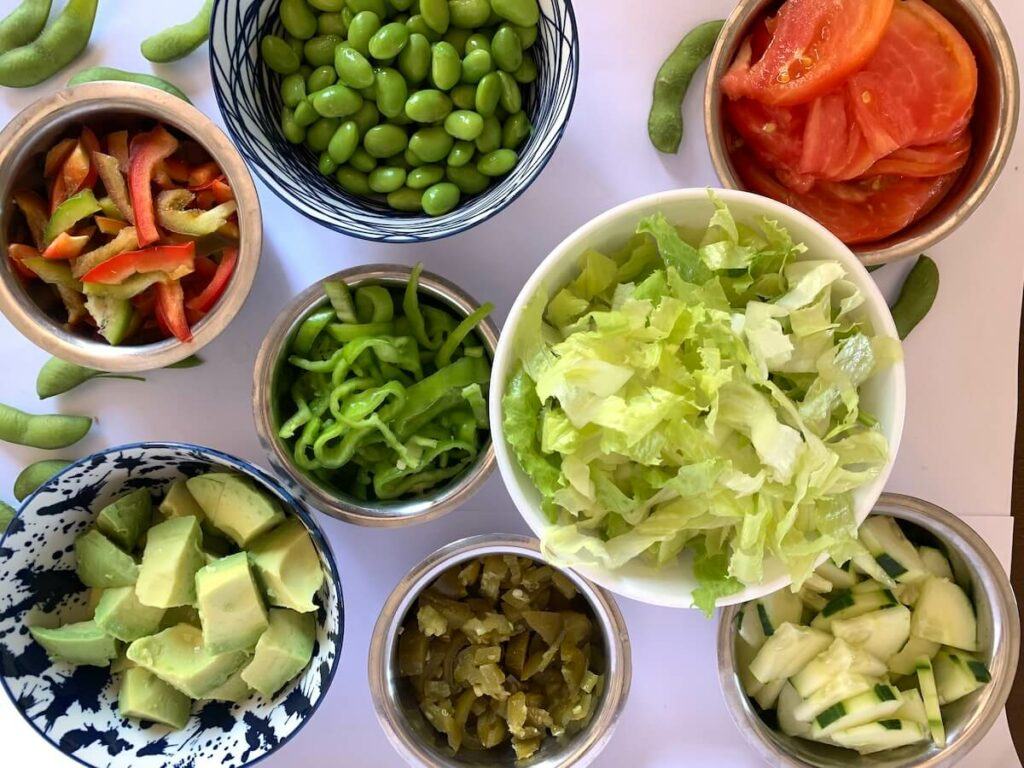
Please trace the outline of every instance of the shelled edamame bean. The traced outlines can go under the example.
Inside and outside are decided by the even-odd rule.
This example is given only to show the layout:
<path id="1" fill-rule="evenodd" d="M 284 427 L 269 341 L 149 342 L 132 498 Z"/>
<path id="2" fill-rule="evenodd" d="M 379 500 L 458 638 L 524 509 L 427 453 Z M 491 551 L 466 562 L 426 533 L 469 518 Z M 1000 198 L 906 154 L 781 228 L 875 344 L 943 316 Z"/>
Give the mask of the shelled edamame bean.
<path id="1" fill-rule="evenodd" d="M 289 143 L 305 145 L 317 157 L 319 173 L 332 176 L 347 193 L 387 202 L 395 211 L 445 215 L 513 170 L 533 129 L 524 107 L 523 89 L 537 80 L 537 66 L 531 49 L 537 39 L 538 0 L 281 0 L 280 17 L 283 34 L 265 36 L 260 48 L 264 63 L 282 78 L 279 85 L 282 103 L 281 131 Z"/>

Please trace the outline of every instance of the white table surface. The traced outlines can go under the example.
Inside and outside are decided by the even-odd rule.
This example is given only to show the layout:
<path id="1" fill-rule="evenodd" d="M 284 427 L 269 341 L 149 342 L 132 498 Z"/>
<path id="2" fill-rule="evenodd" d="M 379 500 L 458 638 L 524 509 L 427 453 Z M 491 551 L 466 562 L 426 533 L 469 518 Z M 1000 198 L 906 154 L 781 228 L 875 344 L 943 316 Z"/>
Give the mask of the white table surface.
<path id="1" fill-rule="evenodd" d="M 256 284 L 247 304 L 228 330 L 202 353 L 207 362 L 197 370 L 150 373 L 148 383 L 97 382 L 41 407 L 34 395 L 34 376 L 46 357 L 0 319 L 0 350 L 5 354 L 0 401 L 31 410 L 51 408 L 95 415 L 99 421 L 87 440 L 71 449 L 82 454 L 124 442 L 154 439 L 196 441 L 264 464 L 250 415 L 251 370 L 257 347 L 275 315 L 297 291 L 336 270 L 367 262 L 422 262 L 480 298 L 495 301 L 501 320 L 531 271 L 558 241 L 601 211 L 639 195 L 666 189 L 716 184 L 703 136 L 699 87 L 696 83 L 685 107 L 687 134 L 678 157 L 661 157 L 649 145 L 645 131 L 650 85 L 657 67 L 682 34 L 698 22 L 728 14 L 732 0 L 647 0 L 627 4 L 617 0 L 576 0 L 582 53 L 578 98 L 568 129 L 550 165 L 532 187 L 496 219 L 454 238 L 423 246 L 372 246 L 322 229 L 298 215 L 259 184 L 265 223 L 265 248 Z M 1023 144 L 1019 140 L 1005 172 L 984 206 L 966 225 L 930 253 L 940 265 L 943 287 L 934 310 L 906 345 L 909 411 L 902 449 L 888 489 L 926 498 L 970 519 L 1009 567 L 1011 474 L 1017 394 L 1017 349 L 1024 267 L 1020 254 Z M 437 547 L 468 534 L 526 531 L 496 475 L 467 507 L 429 525 L 397 531 L 366 530 L 322 518 L 339 563 L 346 601 L 346 629 L 340 671 L 323 706 L 303 732 L 264 764 L 279 767 L 334 764 L 381 768 L 401 765 L 375 721 L 366 682 L 366 657 L 371 629 L 386 594 L 408 569 Z M 634 677 L 630 699 L 615 736 L 595 765 L 661 768 L 706 765 L 752 768 L 760 763 L 732 725 L 718 690 L 713 623 L 692 612 L 670 611 L 620 599 L 633 643 Z M 36 98 L 53 92 L 74 70 L 101 63 L 136 71 L 149 71 L 137 48 L 142 37 L 188 16 L 199 1 L 103 0 L 89 50 L 62 75 L 32 90 L 0 90 L 0 121 L 4 122 Z M 0 740 L 6 765 L 65 766 L 73 764 L 41 741 L 3 700 L 0 704 Z M 154 69 L 188 91 L 196 105 L 219 121 L 203 51 L 179 62 Z M 1004 719 L 961 765 L 970 768 L 1018 766 Z M 32 450 L 0 445 L 0 488 L 5 497 L 19 469 L 40 457 Z M 1024 6 L 1017 0 L 995 0 L 1013 39 L 1024 47 Z M 909 265 L 898 265 L 875 274 L 889 295 Z M 0 18 L 19 1 L 0 0 Z"/>

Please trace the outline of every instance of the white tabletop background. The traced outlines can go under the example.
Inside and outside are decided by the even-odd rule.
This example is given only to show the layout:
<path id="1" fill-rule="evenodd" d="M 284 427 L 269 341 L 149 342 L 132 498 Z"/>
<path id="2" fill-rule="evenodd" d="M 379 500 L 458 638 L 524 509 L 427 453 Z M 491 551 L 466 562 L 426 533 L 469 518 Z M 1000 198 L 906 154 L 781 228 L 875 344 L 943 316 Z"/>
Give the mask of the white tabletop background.
<path id="1" fill-rule="evenodd" d="M 733 0 L 575 0 L 582 51 L 578 97 L 568 129 L 550 164 L 529 190 L 495 219 L 459 236 L 422 247 L 370 245 L 323 229 L 299 215 L 259 184 L 265 227 L 265 247 L 256 284 L 245 306 L 228 330 L 201 354 L 207 363 L 194 370 L 150 373 L 147 383 L 96 382 L 41 406 L 34 395 L 34 376 L 46 357 L 0 318 L 1 401 L 36 412 L 54 408 L 97 416 L 98 422 L 86 441 L 60 453 L 71 458 L 120 443 L 158 439 L 196 442 L 265 464 L 252 424 L 250 397 L 253 358 L 267 327 L 294 294 L 336 270 L 368 262 L 422 262 L 479 298 L 495 301 L 500 322 L 532 270 L 559 241 L 596 214 L 634 197 L 661 190 L 715 184 L 702 129 L 700 76 L 685 105 L 686 137 L 678 157 L 659 156 L 648 143 L 645 126 L 651 84 L 659 64 L 683 34 L 700 21 L 728 15 Z M 1024 270 L 1021 249 L 1024 143 L 1018 141 L 1004 174 L 986 203 L 965 226 L 931 252 L 942 272 L 942 289 L 932 314 L 907 342 L 908 421 L 889 490 L 921 496 L 971 520 L 1009 568 L 1011 476 L 1017 394 L 1017 348 Z M 441 545 L 473 533 L 527 532 L 496 474 L 466 507 L 425 526 L 389 531 L 360 529 L 322 516 L 341 571 L 346 605 L 346 628 L 340 670 L 323 704 L 305 730 L 264 764 L 276 768 L 334 765 L 397 768 L 401 763 L 376 723 L 366 682 L 366 657 L 373 624 L 389 590 L 414 564 Z M 752 768 L 760 762 L 732 724 L 718 689 L 713 622 L 696 613 L 655 608 L 621 599 L 633 646 L 633 690 L 613 740 L 595 765 L 652 768 L 717 765 L 729 768 Z M 53 80 L 32 90 L 0 90 L 0 124 L 38 97 L 51 93 L 79 68 L 102 63 L 135 71 L 151 69 L 137 49 L 141 38 L 190 16 L 200 1 L 102 0 L 92 42 L 84 56 Z M 73 765 L 31 731 L 5 698 L 0 703 L 0 735 L 5 765 L 58 766 Z M 154 68 L 189 93 L 196 105 L 219 122 L 204 48 L 179 63 Z M 1003 719 L 978 749 L 960 763 L 967 768 L 1001 768 L 1019 765 Z M 18 470 L 40 457 L 38 452 L 4 444 L 0 449 L 0 496 L 7 497 Z M 1014 40 L 1024 49 L 1024 5 L 1018 0 L 994 0 Z M 910 264 L 888 267 L 875 275 L 890 297 Z M 19 1 L 0 0 L 0 18 Z"/>

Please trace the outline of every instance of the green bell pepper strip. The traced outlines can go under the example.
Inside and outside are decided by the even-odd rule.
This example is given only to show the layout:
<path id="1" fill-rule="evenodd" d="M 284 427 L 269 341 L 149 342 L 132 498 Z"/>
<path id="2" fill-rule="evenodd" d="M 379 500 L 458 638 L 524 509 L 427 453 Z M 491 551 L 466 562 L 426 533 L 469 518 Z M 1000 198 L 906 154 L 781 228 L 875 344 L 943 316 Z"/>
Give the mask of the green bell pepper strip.
<path id="1" fill-rule="evenodd" d="M 66 262 L 56 261 L 34 256 L 22 259 L 20 263 L 37 275 L 42 281 L 52 285 L 68 288 L 79 292 L 83 291 L 81 282 L 75 279 L 70 268 Z"/>
<path id="2" fill-rule="evenodd" d="M 318 310 L 304 320 L 296 333 L 291 345 L 291 351 L 300 356 L 308 355 L 314 343 L 321 333 L 335 317 L 334 309 L 325 307 Z"/>
<path id="3" fill-rule="evenodd" d="M 435 363 L 438 368 L 442 368 L 450 364 L 452 356 L 463 341 L 494 309 L 494 305 L 487 302 L 465 318 L 448 336 L 440 347 L 435 358 Z"/>
<path id="4" fill-rule="evenodd" d="M 428 336 L 422 312 L 419 303 L 418 282 L 422 269 L 422 264 L 417 264 L 413 269 L 406 287 L 403 299 L 403 310 L 408 321 L 413 335 L 419 344 L 428 349 L 433 349 L 437 347 Z"/>
<path id="5" fill-rule="evenodd" d="M 91 158 L 101 179 L 109 197 L 121 215 L 130 223 L 134 223 L 134 212 L 132 208 L 126 182 L 120 170 L 119 161 L 113 156 L 93 151 Z M 101 208 L 103 204 L 99 201 Z"/>
<path id="6" fill-rule="evenodd" d="M 340 280 L 331 280 L 323 282 L 323 287 L 337 315 L 338 319 L 344 323 L 357 323 L 357 317 L 353 300 L 347 284 Z"/>
<path id="7" fill-rule="evenodd" d="M 486 362 L 477 358 L 462 358 L 408 388 L 406 402 L 402 410 L 396 417 L 396 433 L 402 438 L 411 436 L 419 426 L 426 423 L 443 411 L 461 401 L 461 389 L 472 384 L 486 384 L 490 379 L 490 370 Z"/>
<path id="8" fill-rule="evenodd" d="M 188 190 L 176 189 L 163 191 L 157 196 L 156 211 L 157 220 L 161 227 L 172 232 L 198 238 L 211 235 L 227 223 L 228 218 L 237 211 L 237 204 L 233 199 L 208 210 L 192 209 L 186 210 L 186 206 L 195 198 Z"/>
<path id="9" fill-rule="evenodd" d="M 101 207 L 91 189 L 84 189 L 72 195 L 57 206 L 46 225 L 43 234 L 44 243 L 48 245 L 60 234 L 69 230 L 80 221 L 100 211 Z"/>
<path id="10" fill-rule="evenodd" d="M 394 317 L 394 302 L 389 292 L 385 287 L 377 285 L 369 285 L 357 288 L 354 295 L 356 314 L 360 323 L 386 323 L 392 321 Z"/>
<path id="11" fill-rule="evenodd" d="M 342 343 L 350 342 L 363 337 L 374 336 L 388 336 L 397 335 L 394 323 L 388 322 L 379 322 L 366 324 L 332 323 L 327 328 L 328 334 L 336 341 Z"/>

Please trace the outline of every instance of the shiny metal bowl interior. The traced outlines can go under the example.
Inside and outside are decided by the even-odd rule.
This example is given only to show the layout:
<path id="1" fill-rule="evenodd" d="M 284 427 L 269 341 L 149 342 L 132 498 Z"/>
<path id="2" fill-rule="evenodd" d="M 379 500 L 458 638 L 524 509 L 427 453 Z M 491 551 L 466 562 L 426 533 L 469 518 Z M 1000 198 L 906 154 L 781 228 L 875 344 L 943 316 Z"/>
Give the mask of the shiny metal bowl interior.
<path id="1" fill-rule="evenodd" d="M 420 593 L 445 571 L 465 561 L 493 554 L 508 554 L 542 561 L 538 540 L 527 537 L 497 534 L 472 537 L 449 544 L 428 557 L 411 571 L 395 588 L 385 603 L 373 632 L 368 663 L 369 684 L 378 720 L 392 744 L 409 765 L 436 768 L 491 768 L 498 766 L 529 768 L 583 767 L 592 762 L 608 742 L 627 699 L 632 675 L 630 642 L 623 618 L 610 594 L 571 570 L 558 570 L 572 581 L 591 606 L 602 636 L 605 664 L 606 685 L 590 722 L 583 730 L 564 740 L 547 738 L 533 758 L 517 762 L 512 751 L 460 752 L 456 757 L 420 713 L 410 690 L 397 672 L 397 641 L 403 624 Z"/>
<path id="2" fill-rule="evenodd" d="M 904 527 L 912 541 L 937 546 L 946 553 L 952 565 L 957 582 L 964 585 L 977 610 L 980 655 L 991 671 L 992 683 L 942 709 L 948 745 L 940 750 L 930 742 L 862 757 L 855 752 L 789 736 L 768 727 L 753 704 L 744 693 L 736 669 L 735 643 L 741 606 L 732 606 L 721 613 L 717 639 L 720 683 L 732 719 L 754 749 L 769 765 L 823 768 L 942 768 L 955 765 L 984 737 L 1002 711 L 1013 683 L 1020 653 L 1020 626 L 1016 602 L 1004 568 L 989 547 L 966 523 L 940 507 L 913 497 L 884 493 L 873 511 L 912 524 Z"/>
<path id="3" fill-rule="evenodd" d="M 187 102 L 151 87 L 120 82 L 98 82 L 75 86 L 36 102 L 14 117 L 0 135 L 0 252 L 7 253 L 11 217 L 15 209 L 10 196 L 27 172 L 30 162 L 45 152 L 68 129 L 90 121 L 105 121 L 129 118 L 159 120 L 196 140 L 222 168 L 238 203 L 240 239 L 238 265 L 225 291 L 213 310 L 193 327 L 194 342 L 186 344 L 173 338 L 146 345 L 113 346 L 72 332 L 40 309 L 28 294 L 6 257 L 0 267 L 0 309 L 25 337 L 52 355 L 82 365 L 116 373 L 157 369 L 179 361 L 198 351 L 223 331 L 245 302 L 255 277 L 262 248 L 262 217 L 256 190 L 248 170 L 234 146 L 210 119 Z"/>
<path id="4" fill-rule="evenodd" d="M 926 0 L 956 26 L 973 50 L 978 64 L 979 87 L 972 124 L 973 144 L 970 158 L 953 188 L 931 212 L 895 235 L 880 241 L 851 247 L 866 265 L 882 264 L 920 253 L 941 241 L 971 216 L 992 189 L 1008 158 L 1018 122 L 1020 93 L 1017 66 L 1009 34 L 989 0 Z M 753 24 L 781 4 L 780 0 L 741 0 L 726 22 L 710 60 L 705 95 L 705 130 L 715 171 L 725 187 L 744 189 L 729 156 L 721 108 L 722 98 L 719 83 Z"/>
<path id="5" fill-rule="evenodd" d="M 257 356 L 254 369 L 253 410 L 258 435 L 273 467 L 293 492 L 301 496 L 305 502 L 336 518 L 365 526 L 394 527 L 434 519 L 454 509 L 473 495 L 484 482 L 494 466 L 494 450 L 489 436 L 476 461 L 460 476 L 424 496 L 390 501 L 367 502 L 323 486 L 296 465 L 287 446 L 277 434 L 281 420 L 279 416 L 279 382 L 285 371 L 287 350 L 304 319 L 316 310 L 330 304 L 322 288 L 322 281 L 318 281 L 300 294 L 277 318 L 265 337 Z M 480 304 L 454 284 L 435 274 L 425 271 L 419 277 L 420 295 L 444 306 L 461 319 L 479 308 Z M 353 289 L 369 283 L 401 288 L 407 285 L 412 270 L 408 266 L 375 264 L 347 269 L 323 278 L 342 280 Z M 498 332 L 492 320 L 488 317 L 475 330 L 492 361 L 497 343 Z"/>

